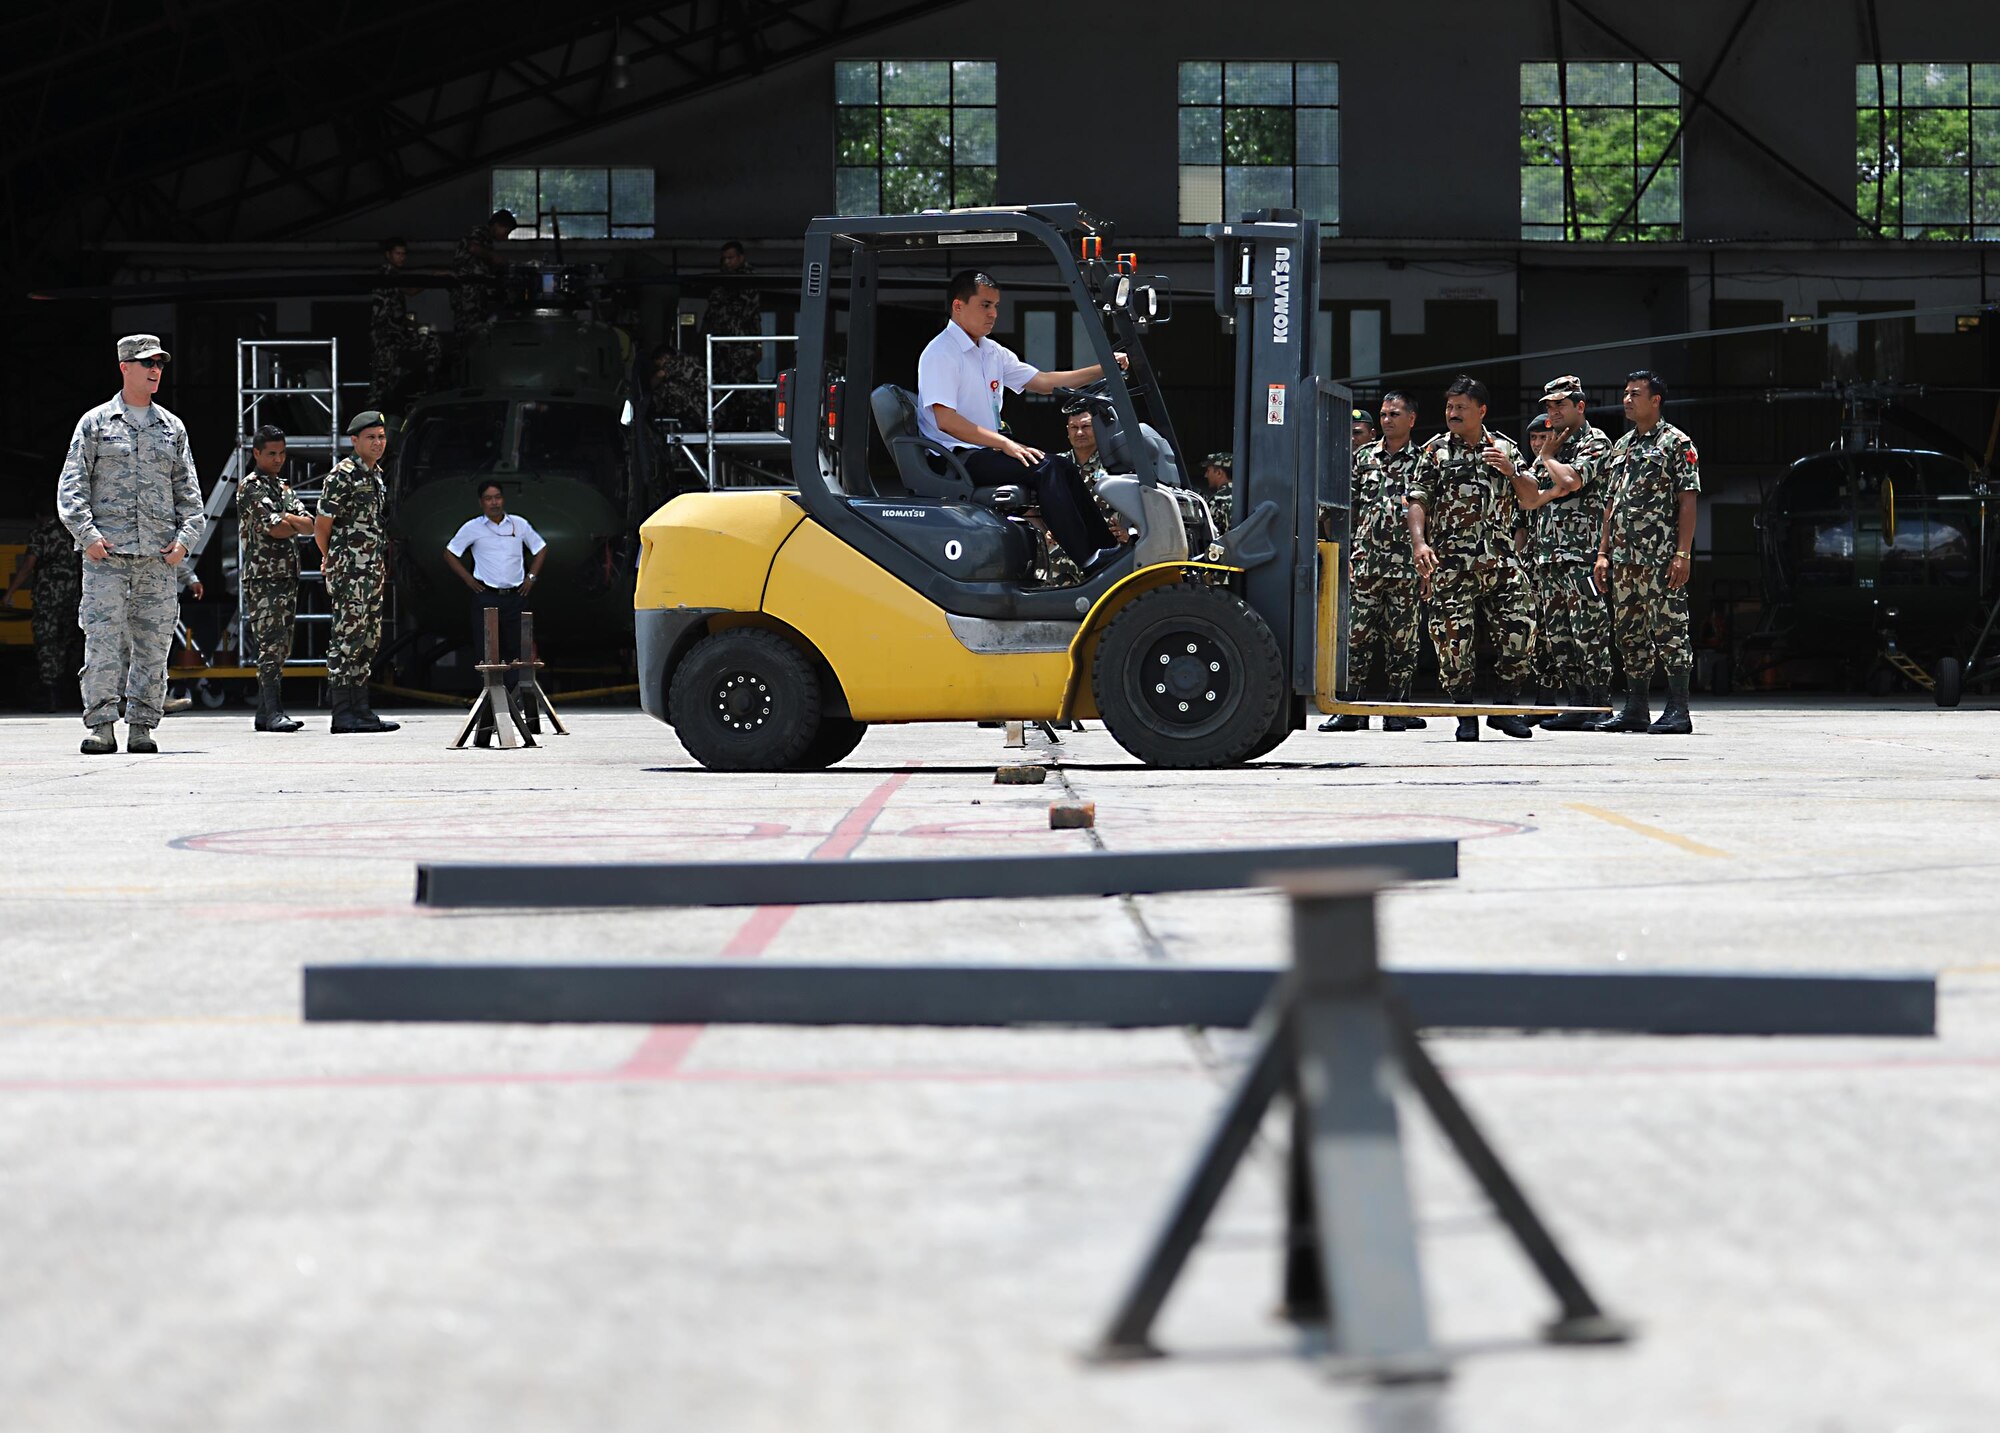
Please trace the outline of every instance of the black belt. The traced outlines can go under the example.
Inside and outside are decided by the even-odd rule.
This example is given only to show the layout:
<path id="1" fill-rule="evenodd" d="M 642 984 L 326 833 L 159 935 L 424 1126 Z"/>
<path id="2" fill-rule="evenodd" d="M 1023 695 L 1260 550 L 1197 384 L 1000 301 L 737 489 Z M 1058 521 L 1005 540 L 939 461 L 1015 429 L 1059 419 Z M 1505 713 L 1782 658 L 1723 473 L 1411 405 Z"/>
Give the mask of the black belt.
<path id="1" fill-rule="evenodd" d="M 481 582 L 480 586 L 485 592 L 495 595 L 510 595 L 522 591 L 522 586 L 497 587 Z"/>

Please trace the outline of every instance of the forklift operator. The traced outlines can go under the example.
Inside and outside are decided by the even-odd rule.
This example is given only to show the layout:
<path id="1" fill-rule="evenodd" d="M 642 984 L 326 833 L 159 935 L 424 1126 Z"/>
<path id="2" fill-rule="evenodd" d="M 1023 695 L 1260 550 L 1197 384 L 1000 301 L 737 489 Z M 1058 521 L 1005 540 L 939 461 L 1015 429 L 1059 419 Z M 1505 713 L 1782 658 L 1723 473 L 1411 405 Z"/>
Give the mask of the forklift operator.
<path id="1" fill-rule="evenodd" d="M 1052 537 L 1086 572 L 1095 558 L 1118 547 L 1075 463 L 1066 454 L 1051 455 L 1019 443 L 1000 431 L 1004 389 L 1045 395 L 1060 387 L 1078 387 L 1103 377 L 1101 365 L 1064 372 L 1041 372 L 989 338 L 999 314 L 998 284 L 983 272 L 963 271 L 950 281 L 950 323 L 925 347 L 918 364 L 918 427 L 924 437 L 956 453 L 974 482 L 982 488 L 1016 483 L 1031 490 Z M 1118 354 L 1121 370 L 1128 363 L 1124 354 Z"/>

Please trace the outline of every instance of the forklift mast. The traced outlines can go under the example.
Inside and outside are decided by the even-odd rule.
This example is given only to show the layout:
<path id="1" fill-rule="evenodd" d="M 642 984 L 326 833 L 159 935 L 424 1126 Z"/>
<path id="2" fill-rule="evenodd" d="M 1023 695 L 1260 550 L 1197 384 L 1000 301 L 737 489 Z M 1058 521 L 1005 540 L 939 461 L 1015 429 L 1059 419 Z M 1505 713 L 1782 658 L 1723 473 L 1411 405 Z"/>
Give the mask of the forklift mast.
<path id="1" fill-rule="evenodd" d="M 1325 321 L 1319 302 L 1321 272 L 1317 224 L 1293 210 L 1265 210 L 1238 223 L 1211 225 L 1204 231 L 1214 246 L 1214 301 L 1225 331 L 1235 333 L 1233 468 L 1234 519 L 1225 547 L 1230 560 L 1245 566 L 1245 599 L 1266 619 L 1284 654 L 1294 694 L 1310 697 L 1316 689 L 1316 663 L 1322 656 L 1346 664 L 1345 602 L 1339 604 L 1342 630 L 1332 652 L 1321 654 L 1317 642 L 1321 534 L 1335 545 L 1335 562 L 1346 552 L 1349 534 L 1351 393 L 1314 372 L 1318 327 Z M 1335 673 L 1335 685 L 1345 688 L 1345 670 Z"/>

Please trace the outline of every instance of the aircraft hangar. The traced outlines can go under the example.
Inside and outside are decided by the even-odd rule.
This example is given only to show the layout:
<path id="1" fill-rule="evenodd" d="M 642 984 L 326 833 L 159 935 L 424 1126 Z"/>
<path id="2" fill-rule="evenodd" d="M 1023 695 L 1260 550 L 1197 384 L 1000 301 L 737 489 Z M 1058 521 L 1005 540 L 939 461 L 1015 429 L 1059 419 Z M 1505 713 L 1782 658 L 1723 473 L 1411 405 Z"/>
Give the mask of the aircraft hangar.
<path id="1" fill-rule="evenodd" d="M 1990 874 L 2000 860 L 2000 25 L 1974 0 L 1296 4 L 1084 12 L 1035 0 L 704 0 L 563 7 L 98 1 L 0 20 L 6 270 L 0 362 L 0 905 L 0 1427 L 13 1430 L 774 1429 L 1985 1431 L 2000 1397 L 1987 1342 L 2000 1043 Z"/>

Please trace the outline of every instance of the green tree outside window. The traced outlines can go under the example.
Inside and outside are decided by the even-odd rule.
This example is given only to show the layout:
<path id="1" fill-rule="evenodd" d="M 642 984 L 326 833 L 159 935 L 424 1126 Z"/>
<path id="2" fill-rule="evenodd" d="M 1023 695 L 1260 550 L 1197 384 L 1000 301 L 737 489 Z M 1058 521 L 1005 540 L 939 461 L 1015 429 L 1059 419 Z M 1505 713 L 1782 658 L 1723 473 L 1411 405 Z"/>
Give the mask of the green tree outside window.
<path id="1" fill-rule="evenodd" d="M 578 239 L 653 238 L 655 231 L 655 172 L 649 168 L 552 166 L 495 168 L 492 172 L 492 199 L 494 210 L 506 209 L 514 213 L 522 228 L 532 230 L 537 238 L 554 238 L 559 224 L 561 237 Z"/>
<path id="2" fill-rule="evenodd" d="M 1862 219 L 1861 236 L 1927 240 L 2000 240 L 2000 64 L 1951 63 L 1860 65 L 1856 66 L 1856 207 Z"/>
<path id="3" fill-rule="evenodd" d="M 1295 208 L 1320 222 L 1322 234 L 1337 234 L 1339 214 L 1338 64 L 1331 62 L 1193 60 L 1179 67 L 1179 220 L 1182 233 L 1199 234 L 1204 226 L 1265 207 Z"/>
<path id="4" fill-rule="evenodd" d="M 1665 63 L 1666 75 L 1646 62 L 1524 62 L 1520 80 L 1520 131 L 1521 221 L 1523 238 L 1543 240 L 1674 240 L 1683 235 L 1678 65 Z"/>
<path id="5" fill-rule="evenodd" d="M 997 203 L 997 65 L 991 61 L 913 60 L 909 61 L 843 60 L 835 63 L 835 206 L 839 214 L 888 214 L 989 205 Z"/>

